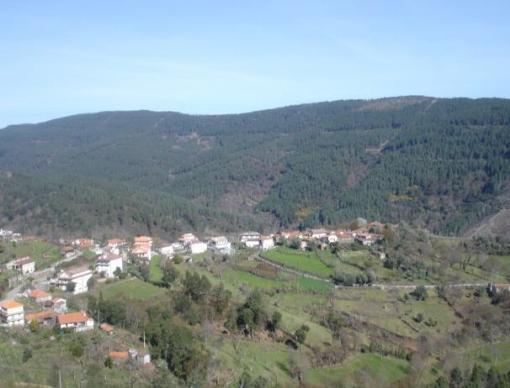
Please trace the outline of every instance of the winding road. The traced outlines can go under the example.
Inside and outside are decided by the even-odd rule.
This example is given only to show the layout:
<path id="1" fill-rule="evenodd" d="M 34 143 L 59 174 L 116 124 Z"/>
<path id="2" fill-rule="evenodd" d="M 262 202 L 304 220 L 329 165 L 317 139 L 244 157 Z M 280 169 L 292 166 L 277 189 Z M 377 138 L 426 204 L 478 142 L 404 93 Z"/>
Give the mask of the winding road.
<path id="1" fill-rule="evenodd" d="M 5 299 L 13 299 L 17 297 L 22 291 L 25 285 L 26 285 L 24 281 L 30 277 L 34 279 L 33 284 L 35 287 L 38 283 L 42 283 L 40 279 L 46 279 L 47 276 L 55 271 L 56 267 L 64 263 L 72 261 L 79 257 L 82 253 L 80 251 L 76 251 L 73 255 L 62 259 L 52 264 L 50 267 L 39 270 L 24 276 L 19 285 L 8 291 L 4 296 Z"/>

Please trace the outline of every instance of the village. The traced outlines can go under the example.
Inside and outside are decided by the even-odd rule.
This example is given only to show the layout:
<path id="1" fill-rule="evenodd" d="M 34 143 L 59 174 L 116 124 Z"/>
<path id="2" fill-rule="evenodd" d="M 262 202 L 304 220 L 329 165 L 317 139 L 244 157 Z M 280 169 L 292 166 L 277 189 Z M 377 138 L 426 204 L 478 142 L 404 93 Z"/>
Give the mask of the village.
<path id="1" fill-rule="evenodd" d="M 324 249 L 332 244 L 341 243 L 349 244 L 356 242 L 367 247 L 382 239 L 382 224 L 375 222 L 353 231 L 345 229 L 340 230 L 312 229 L 304 231 L 292 230 L 266 235 L 251 231 L 240 233 L 235 242 L 225 236 L 215 236 L 202 240 L 192 233 L 186 233 L 180 236 L 177 241 L 170 243 L 160 242 L 155 245 L 154 238 L 147 236 L 135 236 L 131 243 L 126 239 L 116 238 L 108 240 L 103 244 L 88 238 L 81 238 L 70 241 L 59 240 L 63 257 L 62 262 L 73 263 L 85 250 L 95 254 L 95 265 L 70 265 L 47 277 L 33 279 L 37 273 L 48 273 L 45 269 L 36 268 L 36 259 L 27 256 L 11 260 L 3 265 L 2 272 L 10 273 L 18 285 L 7 294 L 11 297 L 0 302 L 0 324 L 5 327 L 18 327 L 29 326 L 35 322 L 42 326 L 77 332 L 98 329 L 107 332 L 113 331 L 113 327 L 103 322 L 97 322 L 83 311 L 69 311 L 65 295 L 70 294 L 75 295 L 87 293 L 91 279 L 95 277 L 101 280 L 112 279 L 122 276 L 126 269 L 126 264 L 136 262 L 148 265 L 154 254 L 158 253 L 168 261 L 179 255 L 183 257 L 191 264 L 194 256 L 209 252 L 219 255 L 231 255 L 239 248 L 266 251 L 284 243 L 294 243 L 301 250 L 306 250 L 312 243 L 320 249 Z M 1 229 L 0 239 L 9 243 L 19 243 L 23 241 L 21 234 Z M 115 351 L 110 354 L 113 358 L 127 358 L 128 353 Z M 141 356 L 137 353 L 143 365 L 149 361 L 148 352 Z M 29 309 L 18 299 L 32 302 Z M 30 279 L 30 285 L 20 286 L 24 279 Z M 52 295 L 51 290 L 58 290 L 59 296 Z M 132 350 L 129 355 L 135 354 Z"/>
<path id="2" fill-rule="evenodd" d="M 270 234 L 248 231 L 233 235 L 200 236 L 190 232 L 181 235 L 173 241 L 145 235 L 111 238 L 102 240 L 85 237 L 52 241 L 51 245 L 57 250 L 50 260 L 47 253 L 17 256 L 0 264 L 0 274 L 7 285 L 2 291 L 3 298 L 0 302 L 0 327 L 7 331 L 37 332 L 43 328 L 53 333 L 73 333 L 86 334 L 97 333 L 104 343 L 99 357 L 107 365 L 125 370 L 138 370 L 142 373 L 151 373 L 157 366 L 151 356 L 151 348 L 145 340 L 145 334 L 137 338 L 123 328 L 114 324 L 98 314 L 92 314 L 86 301 L 89 296 L 102 298 L 99 290 L 133 280 L 156 289 L 161 289 L 134 277 L 133 272 L 142 268 L 173 266 L 182 263 L 180 268 L 203 271 L 204 262 L 214 257 L 219 263 L 226 258 L 245 261 L 237 265 L 238 277 L 245 270 L 261 281 L 277 281 L 273 274 L 279 272 L 312 282 L 310 291 L 295 291 L 315 294 L 314 289 L 320 290 L 319 295 L 330 287 L 361 291 L 376 288 L 383 290 L 394 287 L 397 292 L 412 292 L 417 286 L 401 284 L 391 286 L 382 279 L 380 284 L 375 284 L 373 279 L 340 283 L 329 272 L 309 271 L 278 261 L 278 255 L 284 253 L 297 258 L 302 257 L 309 264 L 320 264 L 318 257 L 332 257 L 332 252 L 343 251 L 364 262 L 353 262 L 354 266 L 366 265 L 366 258 L 381 263 L 387 258 L 383 242 L 394 226 L 358 219 L 348 227 L 331 230 L 324 228 L 301 230 L 283 230 Z M 35 244 L 47 244 L 36 237 L 22 235 L 13 231 L 0 229 L 0 246 L 9 248 Z M 510 289 L 508 284 L 489 283 L 488 290 L 493 293 Z M 487 282 L 469 284 L 458 284 L 459 287 L 487 287 Z M 129 291 L 134 298 L 141 289 L 137 286 Z M 437 288 L 425 284 L 424 289 Z M 281 283 L 294 284 L 287 279 Z"/>

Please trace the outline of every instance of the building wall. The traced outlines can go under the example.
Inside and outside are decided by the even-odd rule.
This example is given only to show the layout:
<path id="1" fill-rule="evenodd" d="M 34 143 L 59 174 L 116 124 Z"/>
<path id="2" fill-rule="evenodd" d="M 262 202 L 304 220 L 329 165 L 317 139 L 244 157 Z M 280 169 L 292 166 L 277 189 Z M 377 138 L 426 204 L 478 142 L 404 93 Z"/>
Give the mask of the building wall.
<path id="1" fill-rule="evenodd" d="M 6 309 L 0 309 L 0 320 L 3 325 L 10 326 L 24 326 L 24 311 L 23 307 L 16 307 L 18 308 Z"/>

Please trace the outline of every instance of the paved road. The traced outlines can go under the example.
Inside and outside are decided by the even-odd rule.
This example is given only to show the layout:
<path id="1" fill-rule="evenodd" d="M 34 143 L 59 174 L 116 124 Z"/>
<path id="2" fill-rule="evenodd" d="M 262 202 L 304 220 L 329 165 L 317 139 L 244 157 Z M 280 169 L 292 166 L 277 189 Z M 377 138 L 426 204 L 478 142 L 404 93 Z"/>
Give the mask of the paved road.
<path id="1" fill-rule="evenodd" d="M 21 293 L 23 288 L 25 285 L 24 279 L 25 280 L 30 277 L 35 280 L 31 283 L 35 286 L 40 283 L 44 283 L 40 280 L 46 280 L 47 276 L 53 273 L 58 265 L 74 260 L 80 256 L 82 252 L 78 251 L 73 255 L 60 260 L 52 264 L 50 267 L 36 271 L 30 274 L 25 275 L 20 284 L 15 287 L 7 292 L 4 297 L 6 299 L 13 299 L 17 297 Z"/>
<path id="2" fill-rule="evenodd" d="M 382 290 L 388 290 L 392 289 L 403 290 L 412 290 L 419 286 L 423 286 L 427 289 L 433 289 L 437 287 L 442 286 L 449 288 L 463 288 L 486 287 L 488 282 L 482 283 L 463 283 L 441 284 L 389 284 L 375 283 L 370 286 L 349 286 L 335 285 L 335 289 L 350 288 L 364 288 L 369 287 L 378 288 Z M 332 280 L 330 279 L 323 278 L 287 267 L 264 258 L 257 254 L 253 254 L 248 258 L 257 260 L 281 270 L 300 276 L 325 282 L 334 284 Z M 510 284 L 506 286 L 510 286 Z"/>

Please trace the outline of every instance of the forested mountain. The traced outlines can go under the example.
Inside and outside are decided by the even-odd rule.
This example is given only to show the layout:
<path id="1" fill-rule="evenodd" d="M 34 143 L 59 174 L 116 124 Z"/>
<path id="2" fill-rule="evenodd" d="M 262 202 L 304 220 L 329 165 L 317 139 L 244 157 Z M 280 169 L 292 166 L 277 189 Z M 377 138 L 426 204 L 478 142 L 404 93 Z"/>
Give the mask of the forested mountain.
<path id="1" fill-rule="evenodd" d="M 403 219 L 439 232 L 460 233 L 505 207 L 510 175 L 510 99 L 440 99 L 425 97 L 400 97 L 375 100 L 340 101 L 301 105 L 236 115 L 188 115 L 170 112 L 106 112 L 73 116 L 34 125 L 10 126 L 0 132 L 0 225 L 12 225 L 22 230 L 40 233 L 73 233 L 144 232 L 163 235 L 173 235 L 188 228 L 218 232 L 247 228 L 270 229 L 283 226 L 335 225 L 358 216 L 392 222 Z"/>

